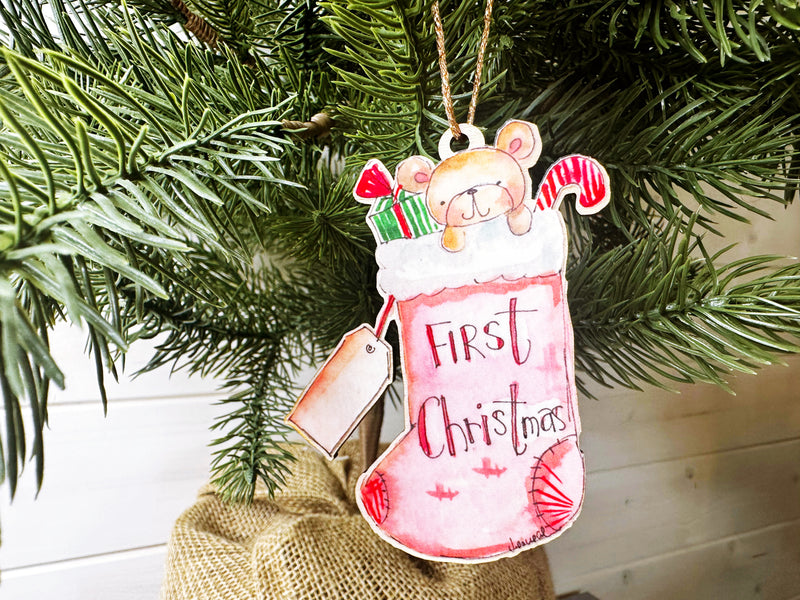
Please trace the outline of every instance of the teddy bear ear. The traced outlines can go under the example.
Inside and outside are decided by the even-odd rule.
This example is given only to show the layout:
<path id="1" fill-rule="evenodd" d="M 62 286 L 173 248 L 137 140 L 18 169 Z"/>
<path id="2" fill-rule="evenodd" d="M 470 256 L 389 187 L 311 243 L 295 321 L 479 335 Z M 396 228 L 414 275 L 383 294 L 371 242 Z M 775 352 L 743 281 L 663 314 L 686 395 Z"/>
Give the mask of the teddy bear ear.
<path id="1" fill-rule="evenodd" d="M 412 156 L 402 161 L 397 167 L 395 180 L 403 189 L 412 193 L 419 193 L 423 192 L 427 189 L 431 175 L 434 169 L 434 164 L 427 158 L 420 156 Z"/>
<path id="2" fill-rule="evenodd" d="M 496 147 L 512 155 L 523 167 L 528 168 L 537 163 L 542 150 L 542 142 L 537 126 L 526 121 L 518 120 L 511 120 L 500 129 L 497 134 Z"/>

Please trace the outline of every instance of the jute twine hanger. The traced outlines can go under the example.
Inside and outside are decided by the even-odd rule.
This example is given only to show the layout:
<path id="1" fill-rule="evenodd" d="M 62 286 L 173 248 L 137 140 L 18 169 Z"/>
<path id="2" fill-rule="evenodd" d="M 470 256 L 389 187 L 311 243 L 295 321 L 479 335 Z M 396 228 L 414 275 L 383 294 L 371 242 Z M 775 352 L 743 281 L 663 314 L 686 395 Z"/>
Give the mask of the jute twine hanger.
<path id="1" fill-rule="evenodd" d="M 442 93 L 445 110 L 453 137 L 459 140 L 462 136 L 462 131 L 455 117 L 452 95 L 449 80 L 449 75 L 446 57 L 444 38 L 444 31 L 439 8 L 439 0 L 435 0 L 432 6 L 432 10 L 435 28 L 440 71 L 442 83 Z M 474 120 L 481 80 L 485 51 L 487 46 L 493 6 L 493 0 L 487 0 L 484 14 L 483 29 L 479 45 L 472 93 L 468 113 L 467 124 L 472 125 Z"/>

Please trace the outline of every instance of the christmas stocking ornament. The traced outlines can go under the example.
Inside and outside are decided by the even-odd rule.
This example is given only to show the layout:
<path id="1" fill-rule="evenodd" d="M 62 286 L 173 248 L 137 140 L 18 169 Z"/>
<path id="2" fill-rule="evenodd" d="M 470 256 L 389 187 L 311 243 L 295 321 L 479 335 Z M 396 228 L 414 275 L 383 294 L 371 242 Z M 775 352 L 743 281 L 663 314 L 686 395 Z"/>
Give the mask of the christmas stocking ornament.
<path id="1" fill-rule="evenodd" d="M 470 141 L 469 149 L 452 153 L 450 131 L 441 138 L 438 165 L 418 155 L 398 164 L 394 179 L 378 160 L 367 163 L 353 193 L 358 200 L 372 204 L 367 219 L 377 241 L 378 289 L 387 302 L 379 322 L 349 355 L 334 353 L 304 394 L 288 421 L 309 437 L 340 440 L 343 427 L 324 415 L 338 407 L 343 414 L 363 415 L 375 397 L 373 388 L 355 398 L 342 383 L 328 384 L 331 374 L 358 381 L 359 364 L 386 364 L 385 350 L 378 359 L 365 360 L 368 344 L 376 354 L 386 317 L 395 318 L 399 328 L 405 397 L 406 429 L 359 479 L 357 496 L 360 509 L 378 536 L 412 554 L 432 560 L 479 562 L 512 555 L 556 537 L 572 524 L 580 511 L 584 490 L 584 464 L 578 441 L 580 427 L 574 378 L 573 340 L 564 275 L 567 246 L 566 228 L 558 208 L 565 195 L 576 194 L 579 214 L 597 213 L 610 201 L 608 173 L 593 159 L 577 155 L 562 158 L 549 168 L 534 198 L 528 169 L 538 161 L 542 144 L 535 124 L 512 120 L 499 130 L 494 146 L 486 145 L 478 128 L 461 124 Z M 370 368 L 365 375 L 385 387 L 384 372 Z M 338 447 L 329 443 L 325 451 L 332 455 Z"/>

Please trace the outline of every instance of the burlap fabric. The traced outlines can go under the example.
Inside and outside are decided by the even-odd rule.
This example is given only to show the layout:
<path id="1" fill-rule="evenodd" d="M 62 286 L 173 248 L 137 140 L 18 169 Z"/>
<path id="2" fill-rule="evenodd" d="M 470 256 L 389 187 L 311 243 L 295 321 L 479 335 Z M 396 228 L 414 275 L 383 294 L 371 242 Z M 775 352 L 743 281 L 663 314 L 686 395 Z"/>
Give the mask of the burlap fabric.
<path id="1" fill-rule="evenodd" d="M 551 600 L 555 598 L 545 553 L 541 548 L 523 552 L 515 557 L 484 564 L 468 565 L 425 561 L 398 550 L 375 535 L 358 511 L 354 499 L 354 485 L 362 470 L 356 445 L 348 444 L 332 463 L 306 446 L 296 446 L 297 459 L 286 487 L 271 500 L 263 490 L 258 491 L 251 506 L 225 504 L 209 485 L 200 490 L 198 502 L 177 519 L 169 542 L 166 572 L 162 588 L 162 600 L 307 600 L 330 599 L 431 600 Z"/>

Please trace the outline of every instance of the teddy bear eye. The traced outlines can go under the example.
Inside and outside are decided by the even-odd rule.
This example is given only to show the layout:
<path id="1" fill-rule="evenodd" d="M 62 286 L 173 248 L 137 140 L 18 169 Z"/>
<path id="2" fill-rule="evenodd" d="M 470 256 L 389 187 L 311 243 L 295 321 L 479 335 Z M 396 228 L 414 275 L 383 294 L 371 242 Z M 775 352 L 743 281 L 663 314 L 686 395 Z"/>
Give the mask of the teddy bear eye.
<path id="1" fill-rule="evenodd" d="M 441 205 L 445 205 L 445 201 L 441 201 L 440 204 Z"/>

